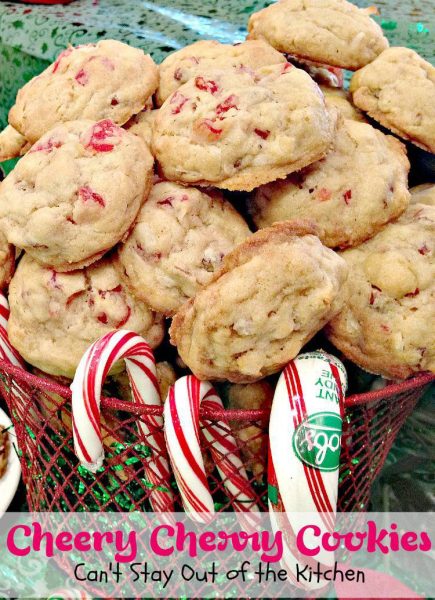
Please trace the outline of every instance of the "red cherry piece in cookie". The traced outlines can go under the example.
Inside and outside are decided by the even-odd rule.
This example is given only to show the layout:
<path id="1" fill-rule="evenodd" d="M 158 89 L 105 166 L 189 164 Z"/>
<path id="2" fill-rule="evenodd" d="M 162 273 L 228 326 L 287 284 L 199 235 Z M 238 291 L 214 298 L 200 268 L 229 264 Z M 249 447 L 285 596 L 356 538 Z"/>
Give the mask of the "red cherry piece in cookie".
<path id="1" fill-rule="evenodd" d="M 254 131 L 256 134 L 257 135 L 263 139 L 267 139 L 269 136 L 271 131 L 255 128 Z"/>
<path id="2" fill-rule="evenodd" d="M 84 86 L 88 83 L 89 80 L 88 75 L 84 70 L 85 69 L 80 69 L 75 76 L 75 79 L 79 85 Z"/>
<path id="3" fill-rule="evenodd" d="M 83 202 L 92 201 L 98 204 L 103 207 L 105 207 L 105 202 L 102 196 L 95 192 L 88 186 L 84 186 L 78 190 L 78 196 Z"/>
<path id="4" fill-rule="evenodd" d="M 197 133 L 210 141 L 214 141 L 218 139 L 222 133 L 222 129 L 216 126 L 215 120 L 209 119 L 203 119 L 196 124 L 195 127 Z"/>
<path id="5" fill-rule="evenodd" d="M 58 57 L 54 63 L 52 73 L 56 73 L 59 67 L 62 60 L 68 56 L 73 52 L 74 48 L 70 47 L 72 48 L 68 48 L 60 53 Z"/>
<path id="6" fill-rule="evenodd" d="M 200 90 L 209 92 L 212 94 L 216 94 L 219 90 L 219 88 L 215 81 L 211 80 L 208 80 L 201 76 L 199 76 L 195 78 L 195 86 Z"/>
<path id="7" fill-rule="evenodd" d="M 421 255 L 425 255 L 429 253 L 430 251 L 426 244 L 424 243 L 418 250 L 418 251 Z"/>
<path id="8" fill-rule="evenodd" d="M 346 204 L 349 205 L 352 197 L 352 192 L 349 188 L 349 190 L 346 190 L 343 195 L 343 198 Z"/>
<path id="9" fill-rule="evenodd" d="M 174 105 L 173 109 L 172 110 L 172 114 L 179 114 L 188 100 L 184 95 L 177 91 L 178 92 L 175 92 L 171 98 L 170 103 Z"/>
<path id="10" fill-rule="evenodd" d="M 180 81 L 182 78 L 182 70 L 178 67 L 174 72 L 174 78 L 175 80 Z"/>
<path id="11" fill-rule="evenodd" d="M 62 142 L 56 140 L 50 139 L 45 142 L 41 143 L 40 142 L 34 145 L 29 151 L 29 153 L 40 152 L 42 152 L 51 153 L 53 150 L 62 146 Z"/>
<path id="12" fill-rule="evenodd" d="M 109 152 L 113 150 L 114 144 L 109 142 L 108 140 L 112 141 L 122 136 L 123 130 L 108 119 L 105 119 L 95 124 L 90 131 L 90 138 L 86 144 L 86 147 L 91 148 L 98 152 Z"/>
<path id="13" fill-rule="evenodd" d="M 124 326 L 126 324 L 130 317 L 131 313 L 131 309 L 127 304 L 126 306 L 126 314 L 124 318 L 115 325 L 116 328 L 120 328 Z"/>
<path id="14" fill-rule="evenodd" d="M 238 110 L 238 106 L 237 105 L 238 99 L 236 95 L 232 94 L 229 96 L 219 104 L 217 105 L 216 109 L 216 113 L 217 115 L 221 115 L 232 109 Z"/>

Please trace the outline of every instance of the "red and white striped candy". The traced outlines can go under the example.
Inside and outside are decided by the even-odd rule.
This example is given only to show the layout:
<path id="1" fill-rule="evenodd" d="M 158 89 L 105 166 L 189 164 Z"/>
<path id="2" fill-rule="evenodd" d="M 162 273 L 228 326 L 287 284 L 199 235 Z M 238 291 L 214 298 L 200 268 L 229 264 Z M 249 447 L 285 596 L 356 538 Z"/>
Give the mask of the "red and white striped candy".
<path id="1" fill-rule="evenodd" d="M 269 510 L 273 530 L 283 530 L 285 543 L 283 563 L 295 585 L 309 589 L 324 588 L 326 581 L 296 582 L 296 564 L 316 567 L 318 562 L 324 565 L 333 565 L 335 554 L 323 550 L 313 559 L 300 553 L 295 544 L 295 535 L 305 524 L 317 525 L 322 533 L 334 531 L 338 489 L 339 456 L 341 445 L 341 428 L 344 397 L 347 385 L 346 373 L 342 364 L 334 357 L 322 351 L 300 355 L 287 365 L 278 382 L 273 401 L 269 426 L 269 461 L 268 468 Z"/>
<path id="2" fill-rule="evenodd" d="M 9 315 L 9 305 L 5 296 L 0 292 L 0 358 L 18 367 L 25 368 L 25 364 L 22 358 L 16 350 L 12 346 L 9 341 L 7 331 Z"/>
<path id="3" fill-rule="evenodd" d="M 94 472 L 103 465 L 104 453 L 100 425 L 100 406 L 102 386 L 110 369 L 118 361 L 124 358 L 134 401 L 145 406 L 159 406 L 161 402 L 156 374 L 155 360 L 152 351 L 144 339 L 134 332 L 122 330 L 107 333 L 89 347 L 81 359 L 71 386 L 72 392 L 73 431 L 75 451 L 82 465 Z M 138 426 L 146 444 L 151 449 L 151 455 L 145 461 L 144 467 L 147 478 L 155 488 L 164 486 L 167 490 L 152 489 L 150 500 L 154 511 L 158 512 L 173 511 L 173 498 L 170 489 L 170 474 L 163 433 L 163 421 L 161 416 L 148 416 L 146 422 L 138 420 Z"/>
<path id="4" fill-rule="evenodd" d="M 205 408 L 222 410 L 223 404 L 210 383 L 201 381 L 194 376 L 190 375 L 181 378 L 170 388 L 164 408 L 164 428 L 169 456 L 185 509 L 195 521 L 204 522 L 208 520 L 204 513 L 215 514 L 214 504 L 207 480 L 201 448 L 199 411 L 201 405 Z M 203 429 L 204 436 L 210 443 L 210 451 L 234 508 L 238 512 L 259 511 L 258 507 L 255 503 L 255 495 L 250 487 L 247 475 L 239 454 L 238 446 L 226 421 L 221 420 L 209 424 Z"/>

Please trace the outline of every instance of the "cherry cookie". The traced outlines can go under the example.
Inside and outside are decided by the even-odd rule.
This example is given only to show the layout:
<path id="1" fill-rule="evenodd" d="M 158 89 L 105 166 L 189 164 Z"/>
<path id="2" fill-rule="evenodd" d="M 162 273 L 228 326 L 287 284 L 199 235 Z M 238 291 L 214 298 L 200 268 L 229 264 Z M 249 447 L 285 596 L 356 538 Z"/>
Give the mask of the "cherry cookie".
<path id="1" fill-rule="evenodd" d="M 154 309 L 167 315 L 173 315 L 183 303 L 209 282 L 222 263 L 224 256 L 250 235 L 250 230 L 243 219 L 230 203 L 225 201 L 218 191 L 205 192 L 191 187 L 185 187 L 169 182 L 160 182 L 154 185 L 146 202 L 140 210 L 136 224 L 126 242 L 120 246 L 119 253 L 122 275 L 133 294 Z"/>
<path id="2" fill-rule="evenodd" d="M 340 119 L 338 125 L 333 148 L 325 158 L 288 177 L 261 187 L 256 190 L 249 204 L 255 223 L 260 227 L 266 227 L 275 222 L 293 219 L 309 219 L 315 222 L 319 229 L 319 236 L 323 243 L 330 247 L 343 247 L 354 246 L 373 236 L 392 220 L 400 216 L 409 203 L 408 180 L 409 163 L 404 145 L 392 136 L 387 136 L 366 123 Z"/>
<path id="3" fill-rule="evenodd" d="M 132 224 L 151 186 L 153 159 L 145 143 L 138 137 L 124 130 L 107 119 L 99 122 L 85 121 L 74 121 L 57 126 L 38 141 L 2 183 L 0 191 L 0 226 L 10 243 L 24 250 L 41 263 L 65 271 L 82 267 L 95 261 L 122 239 Z"/>
<path id="4" fill-rule="evenodd" d="M 99 120 L 110 119 L 117 124 L 122 125 L 133 115 L 140 112 L 158 86 L 158 69 L 152 59 L 141 50 L 115 40 L 103 40 L 95 44 L 88 44 L 76 47 L 70 47 L 63 51 L 53 63 L 19 90 L 16 101 L 9 114 L 9 123 L 32 144 L 58 123 L 79 119 Z"/>
<path id="5" fill-rule="evenodd" d="M 315 82 L 303 71 L 285 63 L 247 71 L 238 69 L 207 71 L 193 78 L 183 85 L 164 102 L 154 122 L 153 135 L 153 150 L 165 178 L 187 184 L 212 185 L 224 189 L 249 191 L 258 186 L 298 170 L 324 156 L 331 145 L 335 122 L 326 108 L 323 96 Z"/>
<path id="6" fill-rule="evenodd" d="M 182 306 L 173 319 L 170 331 L 172 343 L 177 346 L 180 356 L 196 376 L 201 379 L 227 380 L 237 383 L 250 383 L 276 372 L 297 355 L 303 345 L 341 309 L 343 302 L 341 289 L 349 273 L 346 264 L 336 253 L 322 245 L 312 226 L 305 222 L 288 221 L 260 231 L 252 235 L 224 258 L 223 265 L 210 283 Z"/>
<path id="7" fill-rule="evenodd" d="M 163 318 L 149 309 L 144 303 L 130 295 L 121 282 L 113 258 L 106 258 L 84 269 L 68 273 L 62 273 L 43 267 L 25 254 L 19 265 L 10 285 L 10 313 L 8 332 L 11 343 L 30 364 L 52 375 L 59 375 L 72 378 L 83 354 L 93 342 L 106 333 L 115 329 L 125 329 L 137 332 L 154 348 L 162 341 L 164 331 Z M 119 370 L 125 367 L 121 364 Z"/>
<path id="8" fill-rule="evenodd" d="M 396 222 L 391 223 L 373 238 L 358 247 L 344 251 L 341 255 L 348 265 L 352 275 L 345 287 L 348 298 L 342 310 L 328 325 L 326 331 L 332 342 L 348 358 L 367 371 L 378 374 L 390 379 L 407 377 L 419 371 L 435 371 L 435 207 L 422 204 L 412 204 Z"/>

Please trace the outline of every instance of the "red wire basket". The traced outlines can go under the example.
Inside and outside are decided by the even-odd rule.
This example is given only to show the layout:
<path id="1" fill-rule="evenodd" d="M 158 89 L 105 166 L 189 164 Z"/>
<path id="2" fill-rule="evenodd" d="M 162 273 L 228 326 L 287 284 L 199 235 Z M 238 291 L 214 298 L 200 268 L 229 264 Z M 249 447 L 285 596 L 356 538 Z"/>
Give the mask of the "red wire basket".
<path id="1" fill-rule="evenodd" d="M 0 391 L 6 400 L 16 431 L 19 453 L 30 511 L 150 511 L 150 484 L 145 477 L 142 463 L 149 449 L 137 432 L 137 419 L 147 422 L 152 433 L 151 416 L 162 412 L 161 408 L 144 408 L 134 403 L 107 397 L 102 399 L 102 432 L 106 458 L 104 466 L 94 475 L 79 465 L 74 453 L 71 424 L 71 389 L 50 379 L 40 378 L 4 361 L 0 361 Z M 347 397 L 345 403 L 340 474 L 338 509 L 342 511 L 361 511 L 368 507 L 371 486 L 379 472 L 398 432 L 429 384 L 435 379 L 434 374 L 420 374 L 405 382 L 388 386 L 381 390 Z M 229 420 L 236 438 L 256 495 L 256 500 L 261 509 L 267 510 L 266 462 L 269 409 L 254 410 L 231 410 L 207 412 L 203 410 L 201 414 L 203 430 L 224 417 Z M 207 443 L 204 435 L 203 452 L 210 485 L 217 510 L 231 510 L 231 502 L 226 495 L 223 483 L 216 471 L 216 466 L 208 457 Z M 181 503 L 174 483 L 176 508 L 181 510 Z"/>

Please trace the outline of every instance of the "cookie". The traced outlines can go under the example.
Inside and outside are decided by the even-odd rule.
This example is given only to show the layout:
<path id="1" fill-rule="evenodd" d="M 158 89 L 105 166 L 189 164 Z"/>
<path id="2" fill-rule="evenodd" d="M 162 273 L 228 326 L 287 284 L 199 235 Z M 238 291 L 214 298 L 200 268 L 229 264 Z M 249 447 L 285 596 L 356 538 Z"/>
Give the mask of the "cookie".
<path id="1" fill-rule="evenodd" d="M 328 85 L 320 85 L 320 89 L 324 95 L 326 106 L 330 109 L 334 109 L 338 111 L 343 118 L 363 122 L 367 122 L 367 121 L 364 115 L 352 102 L 350 93 L 340 88 L 327 86 Z"/>
<path id="2" fill-rule="evenodd" d="M 435 68 L 410 48 L 394 47 L 383 52 L 376 60 L 353 75 L 350 85 L 354 103 L 382 125 L 401 137 L 430 152 L 435 153 Z"/>
<path id="3" fill-rule="evenodd" d="M 247 203 L 257 227 L 269 227 L 273 222 L 295 219 L 309 219 L 316 223 L 321 241 L 330 248 L 354 246 L 375 234 L 390 221 L 400 216 L 410 202 L 407 181 L 409 164 L 403 144 L 392 136 L 387 136 L 366 123 L 339 119 L 333 150 L 323 159 L 290 176 L 285 180 L 280 180 L 258 188 Z"/>
<path id="4" fill-rule="evenodd" d="M 154 122 L 153 137 L 153 150 L 165 178 L 188 184 L 209 185 L 232 190 L 249 190 L 299 169 L 324 156 L 330 145 L 335 124 L 327 110 L 320 90 L 307 73 L 286 63 L 247 72 L 234 69 L 225 71 L 208 71 L 206 75 L 198 75 L 183 85 L 164 102 Z"/>
<path id="5" fill-rule="evenodd" d="M 234 435 L 238 442 L 243 463 L 248 471 L 252 472 L 256 480 L 260 483 L 265 479 L 267 464 L 268 446 L 267 423 L 259 421 L 255 422 L 240 419 L 229 421 Z M 261 409 L 270 411 L 274 393 L 272 386 L 266 381 L 261 381 L 245 385 L 239 384 L 230 384 L 228 392 L 228 408 L 247 411 Z"/>
<path id="6" fill-rule="evenodd" d="M 151 185 L 153 160 L 149 150 L 139 138 L 107 120 L 96 122 L 88 121 L 74 121 L 59 125 L 44 136 L 34 145 L 2 183 L 0 189 L 0 226 L 10 243 L 25 250 L 41 263 L 62 270 L 70 270 L 92 263 L 122 239 L 132 224 Z"/>
<path id="7" fill-rule="evenodd" d="M 173 367 L 168 361 L 156 362 L 156 368 L 157 382 L 162 402 L 165 402 L 170 387 L 175 384 L 177 377 Z M 114 375 L 111 379 L 115 387 L 117 395 L 123 400 L 132 401 L 132 396 L 129 378 L 125 371 Z"/>
<path id="8" fill-rule="evenodd" d="M 425 204 L 435 206 L 435 184 L 421 184 L 410 189 L 411 195 L 411 204 Z"/>
<path id="9" fill-rule="evenodd" d="M 60 54 L 55 62 L 19 90 L 16 101 L 9 114 L 9 123 L 28 140 L 33 143 L 58 123 L 80 119 L 98 120 L 109 119 L 119 125 L 123 124 L 133 115 L 141 111 L 147 101 L 157 88 L 158 82 L 158 69 L 149 55 L 145 55 L 143 51 L 114 40 L 103 40 L 95 44 L 88 44 L 76 47 L 69 47 Z"/>
<path id="10" fill-rule="evenodd" d="M 378 24 L 372 20 L 367 12 L 344 0 L 281 0 L 251 15 L 248 24 L 248 39 L 264 39 L 279 51 L 317 62 L 352 70 L 358 69 L 371 62 L 384 50 L 388 47 L 388 42 Z"/>
<path id="11" fill-rule="evenodd" d="M 8 285 L 12 277 L 14 271 L 15 265 L 15 249 L 12 245 L 8 244 L 7 240 L 4 234 L 0 230 L 0 290 L 5 289 Z"/>
<path id="12" fill-rule="evenodd" d="M 338 312 L 342 305 L 341 288 L 347 276 L 347 265 L 337 254 L 322 245 L 309 224 L 301 222 L 284 222 L 255 233 L 224 258 L 223 266 L 210 283 L 182 306 L 175 316 L 170 329 L 171 341 L 176 346 L 181 357 L 195 375 L 201 379 L 227 380 L 237 383 L 253 382 L 279 370 L 290 360 L 296 356 L 304 344 Z"/>
<path id="13" fill-rule="evenodd" d="M 160 81 L 156 94 L 156 100 L 158 107 L 182 85 L 195 76 L 205 74 L 212 69 L 220 69 L 235 68 L 241 71 L 253 69 L 273 64 L 286 63 L 285 57 L 279 52 L 262 40 L 253 40 L 233 45 L 225 44 L 212 40 L 201 40 L 169 55 L 159 66 Z"/>
<path id="14" fill-rule="evenodd" d="M 12 126 L 8 125 L 4 130 L 0 132 L 0 162 L 5 161 L 20 156 L 20 154 L 24 154 L 30 147 L 30 145 L 24 136 L 23 136 L 16 130 Z"/>
<path id="15" fill-rule="evenodd" d="M 126 130 L 138 136 L 146 143 L 148 147 L 151 147 L 152 137 L 152 130 L 153 122 L 158 111 L 153 109 L 152 107 L 147 107 L 136 115 L 135 115 L 123 126 Z"/>
<path id="16" fill-rule="evenodd" d="M 134 298 L 121 283 L 113 258 L 106 258 L 84 269 L 68 273 L 59 273 L 40 265 L 26 254 L 20 262 L 9 289 L 10 316 L 8 326 L 8 332 L 11 343 L 30 364 L 48 373 L 72 378 L 83 354 L 94 341 L 109 331 L 120 328 L 134 331 L 142 335 L 153 348 L 160 344 L 164 334 L 163 318 L 152 311 L 142 302 Z M 125 367 L 121 362 L 117 367 L 121 370 Z"/>
<path id="17" fill-rule="evenodd" d="M 169 182 L 161 182 L 154 185 L 148 198 L 139 213 L 135 226 L 127 240 L 119 249 L 120 263 L 123 267 L 122 275 L 134 295 L 154 309 L 167 315 L 173 315 L 183 303 L 211 280 L 215 272 L 219 269 L 226 254 L 249 236 L 250 230 L 240 214 L 216 191 L 205 192 L 191 187 L 185 187 Z"/>
<path id="18" fill-rule="evenodd" d="M 344 74 L 343 69 L 318 63 L 290 55 L 286 55 L 288 60 L 297 67 L 304 70 L 321 86 L 328 86 L 339 89 L 343 88 L 344 78 Z"/>
<path id="19" fill-rule="evenodd" d="M 435 371 L 435 257 L 435 207 L 415 203 L 396 222 L 389 225 L 375 237 L 356 248 L 342 252 L 341 256 L 349 266 L 351 276 L 346 285 L 349 297 L 343 309 L 327 326 L 326 333 L 334 345 L 348 358 L 367 371 L 382 375 L 388 379 L 405 378 L 419 371 Z"/>

